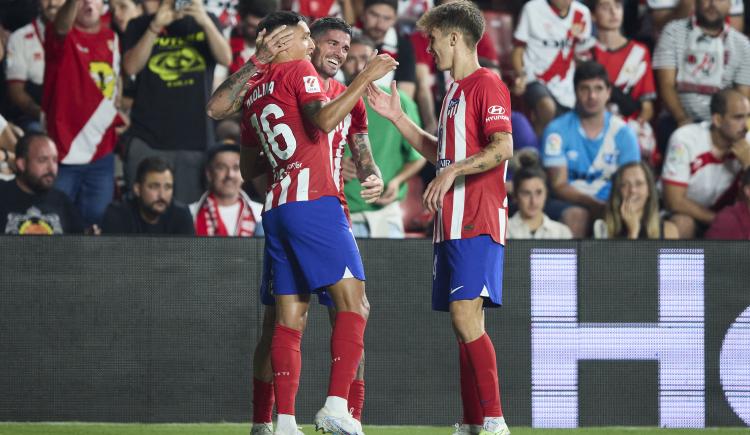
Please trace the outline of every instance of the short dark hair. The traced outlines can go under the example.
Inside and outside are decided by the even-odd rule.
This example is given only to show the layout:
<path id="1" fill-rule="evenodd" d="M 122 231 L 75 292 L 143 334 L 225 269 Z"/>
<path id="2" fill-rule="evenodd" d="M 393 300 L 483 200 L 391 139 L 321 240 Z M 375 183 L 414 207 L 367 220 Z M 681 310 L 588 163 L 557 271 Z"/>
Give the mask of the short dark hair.
<path id="1" fill-rule="evenodd" d="M 292 26 L 296 26 L 299 22 L 303 22 L 307 23 L 307 19 L 303 16 L 295 12 L 289 11 L 277 11 L 269 14 L 258 24 L 258 31 L 266 30 L 267 34 L 269 34 L 277 28 L 283 25 Z"/>
<path id="2" fill-rule="evenodd" d="M 574 89 L 576 89 L 579 83 L 586 80 L 596 79 L 600 79 L 604 81 L 605 85 L 609 88 L 611 85 L 608 74 L 604 66 L 595 61 L 586 61 L 576 65 L 573 81 L 574 83 Z"/>
<path id="3" fill-rule="evenodd" d="M 710 112 L 712 115 L 715 114 L 723 115 L 726 113 L 728 100 L 731 95 L 735 94 L 741 97 L 744 97 L 744 94 L 737 90 L 733 88 L 727 88 L 720 91 L 712 95 L 710 102 Z"/>
<path id="4" fill-rule="evenodd" d="M 310 26 L 311 37 L 314 39 L 331 30 L 338 30 L 345 33 L 351 37 L 352 35 L 352 27 L 342 19 L 337 17 L 323 17 L 313 22 Z"/>
<path id="5" fill-rule="evenodd" d="M 367 46 L 373 49 L 377 48 L 375 43 L 372 39 L 367 36 L 363 34 L 354 34 L 352 37 L 351 41 L 351 45 L 353 45 L 358 44 Z"/>
<path id="6" fill-rule="evenodd" d="M 152 156 L 143 159 L 138 165 L 137 169 L 135 182 L 140 184 L 144 181 L 147 175 L 151 173 L 162 173 L 168 171 L 173 174 L 175 174 L 169 162 L 157 156 Z"/>
<path id="7" fill-rule="evenodd" d="M 243 18 L 249 15 L 257 17 L 264 17 L 279 10 L 279 4 L 278 0 L 239 0 L 239 1 L 236 7 L 238 15 Z"/>
<path id="8" fill-rule="evenodd" d="M 228 144 L 220 144 L 209 149 L 207 153 L 206 161 L 206 165 L 209 166 L 211 165 L 218 154 L 226 152 L 231 152 L 235 153 L 240 154 L 241 150 L 239 145 L 227 143 Z"/>
<path id="9" fill-rule="evenodd" d="M 366 10 L 368 7 L 373 6 L 379 4 L 385 4 L 392 7 L 397 13 L 398 9 L 398 0 L 365 0 L 363 10 Z"/>
<path id="10" fill-rule="evenodd" d="M 588 6 L 592 13 L 593 13 L 594 10 L 598 5 L 601 0 L 590 0 L 585 4 Z M 613 0 L 617 3 L 623 4 L 623 0 Z"/>
<path id="11" fill-rule="evenodd" d="M 17 159 L 20 158 L 27 159 L 29 154 L 31 143 L 36 139 L 41 139 L 48 140 L 54 143 L 51 138 L 47 135 L 43 133 L 34 132 L 30 132 L 21 137 L 16 144 L 15 149 L 15 155 Z"/>
<path id="12" fill-rule="evenodd" d="M 458 31 L 467 36 L 471 46 L 475 46 L 484 34 L 485 22 L 481 12 L 475 4 L 467 0 L 459 0 L 459 1 L 442 4 L 431 9 L 424 14 L 417 22 L 417 27 L 423 32 L 428 33 L 434 29 L 440 30 L 444 34 L 449 31 L 454 30 Z"/>

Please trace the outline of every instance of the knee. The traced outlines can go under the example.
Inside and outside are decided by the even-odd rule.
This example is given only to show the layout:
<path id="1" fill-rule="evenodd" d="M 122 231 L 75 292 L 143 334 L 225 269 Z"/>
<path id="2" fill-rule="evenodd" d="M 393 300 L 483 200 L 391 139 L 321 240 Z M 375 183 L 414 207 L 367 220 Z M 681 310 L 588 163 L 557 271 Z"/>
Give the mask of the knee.
<path id="1" fill-rule="evenodd" d="M 304 332 L 307 324 L 307 312 L 304 312 L 304 314 L 294 313 L 281 313 L 280 316 L 277 312 L 277 323 L 280 325 L 303 332 Z"/>
<path id="2" fill-rule="evenodd" d="M 465 311 L 451 311 L 451 317 L 452 325 L 456 335 L 462 342 L 469 342 L 473 341 L 481 335 L 483 331 L 483 328 L 481 316 L 471 314 Z"/>

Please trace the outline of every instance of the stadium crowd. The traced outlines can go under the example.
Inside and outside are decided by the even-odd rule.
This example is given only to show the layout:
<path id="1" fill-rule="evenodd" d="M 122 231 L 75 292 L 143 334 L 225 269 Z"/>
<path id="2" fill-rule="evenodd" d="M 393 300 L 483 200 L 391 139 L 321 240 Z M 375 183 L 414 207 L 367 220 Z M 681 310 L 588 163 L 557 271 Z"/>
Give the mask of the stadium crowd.
<path id="1" fill-rule="evenodd" d="M 264 16 L 282 8 L 296 11 L 312 20 L 328 16 L 340 16 L 356 30 L 348 50 L 323 52 L 312 61 L 318 72 L 348 85 L 377 50 L 398 60 L 398 68 L 375 83 L 389 93 L 394 79 L 405 115 L 427 131 L 439 136 L 437 115 L 452 78 L 437 69 L 427 49 L 430 39 L 415 30 L 416 19 L 443 0 L 4 0 L 0 16 L 0 179 L 0 231 L 4 234 L 133 233 L 252 237 L 262 235 L 263 182 L 241 179 L 239 158 L 244 126 L 238 114 L 218 121 L 207 116 L 206 105 L 217 86 L 247 63 L 256 51 L 257 25 Z M 506 1 L 478 0 L 488 26 L 477 47 L 480 63 L 500 75 L 513 94 L 512 128 L 515 154 L 508 175 L 508 238 L 750 238 L 750 135 L 750 41 L 744 33 L 744 6 L 742 0 L 552 0 Z M 396 128 L 366 105 L 372 153 L 383 175 L 384 192 L 373 204 L 362 199 L 355 165 L 347 149 L 337 170 L 346 182 L 344 189 L 356 237 L 429 237 L 433 217 L 422 204 L 421 193 L 434 174 L 434 167 L 412 149 Z"/>

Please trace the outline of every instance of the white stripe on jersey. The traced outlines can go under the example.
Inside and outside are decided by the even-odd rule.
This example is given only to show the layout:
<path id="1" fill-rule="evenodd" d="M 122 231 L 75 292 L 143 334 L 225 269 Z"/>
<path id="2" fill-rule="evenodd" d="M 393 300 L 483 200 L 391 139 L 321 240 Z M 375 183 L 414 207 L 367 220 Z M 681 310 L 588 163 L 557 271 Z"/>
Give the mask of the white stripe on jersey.
<path id="1" fill-rule="evenodd" d="M 454 147 L 455 163 L 459 162 L 466 159 L 466 104 L 465 95 L 462 91 L 453 121 L 454 129 Z M 453 189 L 453 207 L 451 217 L 451 239 L 461 239 L 463 223 L 465 199 L 465 176 L 460 176 L 455 178 Z"/>
<path id="2" fill-rule="evenodd" d="M 507 218 L 506 209 L 502 208 L 499 208 L 499 233 L 501 240 L 501 244 L 504 245 L 506 244 L 506 238 Z M 507 196 L 506 201 L 507 203 Z"/>
<path id="3" fill-rule="evenodd" d="M 296 201 L 307 201 L 308 199 L 310 172 L 310 168 L 303 168 L 299 173 L 297 179 L 297 184 Z"/>
<path id="4" fill-rule="evenodd" d="M 438 160 L 438 164 L 436 168 L 436 172 L 440 172 L 440 162 L 445 159 L 446 155 L 447 131 L 447 114 L 448 104 L 459 87 L 458 83 L 453 82 L 448 91 L 448 92 L 444 98 L 439 118 L 438 145 L 437 156 Z M 445 239 L 442 216 L 442 212 L 438 210 L 435 221 L 435 229 L 433 238 L 434 242 L 441 242 Z"/>
<path id="5" fill-rule="evenodd" d="M 279 206 L 285 204 L 287 201 L 288 193 L 288 189 L 291 183 L 291 179 L 290 175 L 287 175 L 281 179 L 280 183 L 281 189 L 278 204 Z"/>
<path id="6" fill-rule="evenodd" d="M 272 189 L 267 192 L 264 209 L 267 211 L 273 208 L 273 204 L 274 196 L 273 189 Z"/>
<path id="7" fill-rule="evenodd" d="M 338 184 L 338 180 L 335 175 L 336 174 L 335 161 L 336 163 L 335 155 L 333 149 L 333 141 L 336 134 L 336 130 L 335 129 L 328 133 L 329 153 L 329 160 L 331 172 L 334 176 L 334 183 L 336 184 L 337 190 L 340 190 Z"/>

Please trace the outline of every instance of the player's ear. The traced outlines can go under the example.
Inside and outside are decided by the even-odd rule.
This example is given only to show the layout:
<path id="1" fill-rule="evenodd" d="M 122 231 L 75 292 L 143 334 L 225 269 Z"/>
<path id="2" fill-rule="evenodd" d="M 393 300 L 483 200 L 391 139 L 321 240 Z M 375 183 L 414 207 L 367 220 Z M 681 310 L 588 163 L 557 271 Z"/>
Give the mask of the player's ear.
<path id="1" fill-rule="evenodd" d="M 457 42 L 458 42 L 459 36 L 458 32 L 452 31 L 450 34 L 450 43 L 451 47 L 456 46 Z"/>

